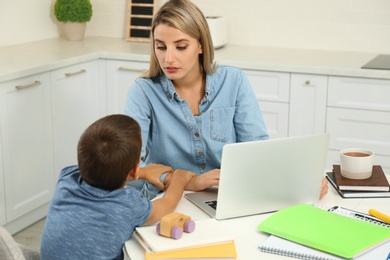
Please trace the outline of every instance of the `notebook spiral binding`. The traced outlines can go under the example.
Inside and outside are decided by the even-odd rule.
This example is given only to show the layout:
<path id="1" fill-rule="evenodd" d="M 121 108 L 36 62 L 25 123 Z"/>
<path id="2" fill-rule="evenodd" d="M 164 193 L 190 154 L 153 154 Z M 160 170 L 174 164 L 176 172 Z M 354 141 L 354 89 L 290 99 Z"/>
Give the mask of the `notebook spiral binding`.
<path id="1" fill-rule="evenodd" d="M 320 256 L 309 255 L 304 253 L 289 251 L 290 250 L 272 248 L 265 246 L 260 246 L 259 249 L 263 252 L 267 253 L 276 254 L 289 257 L 292 257 L 305 260 L 334 260 L 334 258 L 331 258 Z"/>
<path id="2" fill-rule="evenodd" d="M 354 218 L 371 223 L 389 228 L 390 228 L 390 224 L 374 218 L 370 216 L 360 212 L 355 211 L 338 206 L 331 207 L 328 211 L 341 215 Z"/>
<path id="3" fill-rule="evenodd" d="M 356 218 L 361 220 L 369 222 L 375 224 L 387 227 L 388 228 L 390 228 L 390 224 L 388 224 L 384 222 L 370 218 L 363 216 L 357 216 Z"/>

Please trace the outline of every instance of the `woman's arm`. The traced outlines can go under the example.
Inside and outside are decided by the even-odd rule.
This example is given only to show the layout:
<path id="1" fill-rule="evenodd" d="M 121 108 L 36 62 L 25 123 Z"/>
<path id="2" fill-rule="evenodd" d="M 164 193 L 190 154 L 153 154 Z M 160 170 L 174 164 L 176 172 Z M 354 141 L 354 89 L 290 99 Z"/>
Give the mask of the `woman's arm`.
<path id="1" fill-rule="evenodd" d="M 320 195 L 320 199 L 321 199 L 327 194 L 328 190 L 328 182 L 326 178 L 324 177 L 323 176 L 321 190 Z"/>
<path id="2" fill-rule="evenodd" d="M 258 101 L 251 85 L 246 75 L 241 71 L 237 84 L 239 85 L 235 107 L 234 124 L 235 129 L 237 138 L 237 142 L 242 142 L 260 140 L 265 140 L 269 138 L 269 137 L 265 122 L 261 113 Z"/>
<path id="3" fill-rule="evenodd" d="M 152 116 L 152 110 L 150 105 L 150 101 L 147 97 L 143 89 L 143 84 L 147 84 L 145 82 L 138 78 L 130 88 L 125 105 L 125 109 L 124 113 L 132 118 L 137 121 L 140 126 L 141 130 L 142 139 L 141 160 L 141 168 L 146 166 L 145 162 L 147 154 L 147 145 L 149 136 L 150 126 L 152 124 L 151 120 Z"/>
<path id="4" fill-rule="evenodd" d="M 185 190 L 198 191 L 200 191 L 213 186 L 218 186 L 219 184 L 220 169 L 216 169 L 209 171 L 202 174 L 196 175 L 192 178 L 190 182 L 186 185 Z M 165 189 L 167 189 L 171 184 L 171 179 L 172 173 L 168 173 L 165 178 L 164 183 Z"/>

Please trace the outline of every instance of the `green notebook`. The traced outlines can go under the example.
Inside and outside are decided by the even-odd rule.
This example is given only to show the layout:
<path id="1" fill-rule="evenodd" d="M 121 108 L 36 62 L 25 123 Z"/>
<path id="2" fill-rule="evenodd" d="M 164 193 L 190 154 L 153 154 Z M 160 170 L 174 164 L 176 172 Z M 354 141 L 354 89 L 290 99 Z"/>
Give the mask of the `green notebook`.
<path id="1" fill-rule="evenodd" d="M 329 253 L 346 258 L 354 258 L 368 251 L 390 239 L 390 228 L 388 228 L 327 211 L 308 204 L 300 204 L 295 206 L 283 209 L 273 214 L 258 225 L 258 230 L 266 232 L 298 243 Z"/>

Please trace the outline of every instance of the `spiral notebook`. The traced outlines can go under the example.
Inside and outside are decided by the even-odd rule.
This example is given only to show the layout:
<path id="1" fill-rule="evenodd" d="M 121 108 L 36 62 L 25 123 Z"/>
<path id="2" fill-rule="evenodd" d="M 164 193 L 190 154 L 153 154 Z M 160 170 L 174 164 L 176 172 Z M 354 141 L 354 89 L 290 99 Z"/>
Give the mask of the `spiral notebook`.
<path id="1" fill-rule="evenodd" d="M 265 241 L 259 245 L 259 249 L 263 252 L 268 253 L 286 256 L 300 259 L 311 260 L 345 260 L 346 258 L 339 257 L 334 255 L 317 250 L 294 242 L 272 235 Z M 390 241 L 373 250 L 366 253 L 358 257 L 352 259 L 361 260 L 372 260 L 376 259 L 381 260 L 386 260 L 389 253 L 390 247 Z"/>
<path id="2" fill-rule="evenodd" d="M 280 237 L 311 248 L 319 252 L 320 251 L 343 258 L 356 259 L 364 259 L 365 255 L 377 253 L 389 253 L 388 247 L 390 243 L 390 229 L 384 226 L 370 223 L 335 212 L 331 212 L 308 204 L 301 204 L 278 211 L 266 219 L 258 225 L 258 230 Z M 383 244 L 387 245 L 387 252 L 383 252 Z M 322 259 L 320 258 L 306 258 L 309 259 Z M 300 247 L 297 247 L 297 252 L 299 252 Z M 380 258 L 367 258 L 370 259 L 382 259 Z M 275 246 L 280 245 L 275 242 Z"/>

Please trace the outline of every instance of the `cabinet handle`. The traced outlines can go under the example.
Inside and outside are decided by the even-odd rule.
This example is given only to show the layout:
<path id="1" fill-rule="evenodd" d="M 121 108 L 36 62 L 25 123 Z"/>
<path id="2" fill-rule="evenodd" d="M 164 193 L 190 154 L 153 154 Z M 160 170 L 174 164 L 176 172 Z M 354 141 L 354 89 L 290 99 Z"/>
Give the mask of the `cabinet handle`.
<path id="1" fill-rule="evenodd" d="M 137 69 L 129 68 L 121 66 L 121 67 L 118 68 L 119 70 L 124 71 L 138 72 L 142 72 L 141 73 L 145 71 L 145 69 Z"/>
<path id="2" fill-rule="evenodd" d="M 310 85 L 311 84 L 310 80 L 306 80 L 304 84 L 306 85 Z"/>
<path id="3" fill-rule="evenodd" d="M 84 73 L 87 71 L 85 69 L 81 69 L 80 71 L 69 73 L 65 73 L 66 78 L 67 77 L 69 77 L 79 74 Z"/>
<path id="4" fill-rule="evenodd" d="M 16 85 L 15 88 L 19 90 L 35 86 L 39 85 L 42 83 L 39 81 L 34 81 L 34 82 L 29 84 L 23 85 Z"/>

